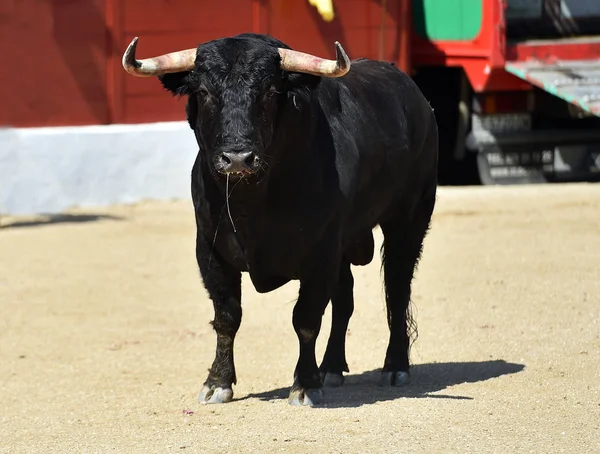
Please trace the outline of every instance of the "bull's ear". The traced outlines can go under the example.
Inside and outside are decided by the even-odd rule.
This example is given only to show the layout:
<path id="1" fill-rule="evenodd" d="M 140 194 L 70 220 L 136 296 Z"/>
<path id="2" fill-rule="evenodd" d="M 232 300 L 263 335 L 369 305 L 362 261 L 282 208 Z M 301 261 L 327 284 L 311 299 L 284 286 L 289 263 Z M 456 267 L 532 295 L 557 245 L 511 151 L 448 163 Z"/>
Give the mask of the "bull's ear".
<path id="1" fill-rule="evenodd" d="M 189 96 L 186 105 L 186 117 L 189 125 L 192 130 L 194 130 L 198 114 L 198 104 L 197 97 L 193 96 Z"/>
<path id="2" fill-rule="evenodd" d="M 171 92 L 175 96 L 182 96 L 189 95 L 191 91 L 190 88 L 190 71 L 184 71 L 186 72 L 169 73 L 158 76 L 158 78 L 162 84 L 164 88 Z"/>

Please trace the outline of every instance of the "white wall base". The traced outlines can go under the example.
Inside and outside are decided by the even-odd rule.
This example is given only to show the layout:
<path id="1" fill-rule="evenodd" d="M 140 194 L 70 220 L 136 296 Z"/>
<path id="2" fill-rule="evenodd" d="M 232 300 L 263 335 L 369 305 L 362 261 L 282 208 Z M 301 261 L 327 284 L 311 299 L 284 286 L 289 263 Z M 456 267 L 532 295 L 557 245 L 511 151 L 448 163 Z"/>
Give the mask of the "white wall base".
<path id="1" fill-rule="evenodd" d="M 148 124 L 42 128 L 16 128 L 0 129 L 0 214 L 49 214 L 58 213 L 72 207 L 99 206 L 121 203 L 131 203 L 146 199 L 166 200 L 190 197 L 190 173 L 198 150 L 194 135 L 187 122 L 164 122 Z"/>

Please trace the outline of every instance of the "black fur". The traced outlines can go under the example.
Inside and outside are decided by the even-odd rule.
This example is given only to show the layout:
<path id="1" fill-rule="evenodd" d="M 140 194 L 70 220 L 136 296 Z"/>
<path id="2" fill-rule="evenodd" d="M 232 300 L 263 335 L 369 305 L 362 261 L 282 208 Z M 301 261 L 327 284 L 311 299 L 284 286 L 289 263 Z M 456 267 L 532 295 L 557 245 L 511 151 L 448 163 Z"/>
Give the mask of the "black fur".
<path id="1" fill-rule="evenodd" d="M 410 338 L 414 325 L 409 308 L 411 284 L 435 203 L 438 147 L 437 125 L 431 108 L 411 79 L 391 64 L 363 59 L 355 60 L 348 75 L 335 79 L 281 71 L 277 49 L 287 45 L 269 36 L 245 34 L 208 42 L 198 47 L 195 71 L 160 76 L 163 86 L 175 95 L 188 96 L 187 115 L 200 149 L 192 172 L 192 192 L 197 224 L 197 258 L 202 278 L 214 304 L 217 353 L 205 386 L 230 388 L 236 380 L 232 345 L 241 321 L 241 272 L 248 272 L 257 292 L 269 292 L 294 279 L 300 280 L 300 294 L 293 312 L 293 325 L 299 339 L 300 351 L 291 395 L 302 396 L 305 390 L 322 387 L 319 372 L 339 374 L 348 370 L 345 354 L 345 334 L 353 309 L 353 280 L 350 265 L 365 265 L 373 261 L 373 227 L 380 225 L 384 234 L 383 259 L 390 340 L 384 363 L 384 371 L 408 371 Z M 261 162 L 260 173 L 229 181 L 229 210 L 226 206 L 227 178 L 215 171 L 213 158 L 224 150 L 254 150 Z M 315 357 L 315 342 L 328 301 L 333 300 L 333 322 L 328 346 L 319 371 Z"/>

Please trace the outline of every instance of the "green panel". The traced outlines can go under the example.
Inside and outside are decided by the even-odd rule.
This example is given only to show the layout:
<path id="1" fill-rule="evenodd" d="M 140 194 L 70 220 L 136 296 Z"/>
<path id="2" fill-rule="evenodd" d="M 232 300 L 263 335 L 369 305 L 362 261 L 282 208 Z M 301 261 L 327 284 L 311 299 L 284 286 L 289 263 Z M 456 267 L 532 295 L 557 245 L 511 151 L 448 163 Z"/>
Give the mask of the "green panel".
<path id="1" fill-rule="evenodd" d="M 413 22 L 416 32 L 422 37 L 434 41 L 468 41 L 474 39 L 479 33 L 482 21 L 482 0 L 413 0 Z"/>

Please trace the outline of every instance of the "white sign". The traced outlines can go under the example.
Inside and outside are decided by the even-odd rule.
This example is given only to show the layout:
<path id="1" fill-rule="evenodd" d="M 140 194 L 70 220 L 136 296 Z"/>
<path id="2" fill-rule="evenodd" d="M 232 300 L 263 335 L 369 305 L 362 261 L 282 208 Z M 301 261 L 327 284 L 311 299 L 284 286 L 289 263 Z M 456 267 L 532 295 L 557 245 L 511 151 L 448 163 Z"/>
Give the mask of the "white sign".
<path id="1" fill-rule="evenodd" d="M 472 127 L 474 131 L 487 131 L 491 133 L 501 133 L 521 131 L 527 131 L 531 130 L 531 115 L 522 113 L 518 114 L 506 114 L 478 115 L 474 114 L 472 117 Z"/>

